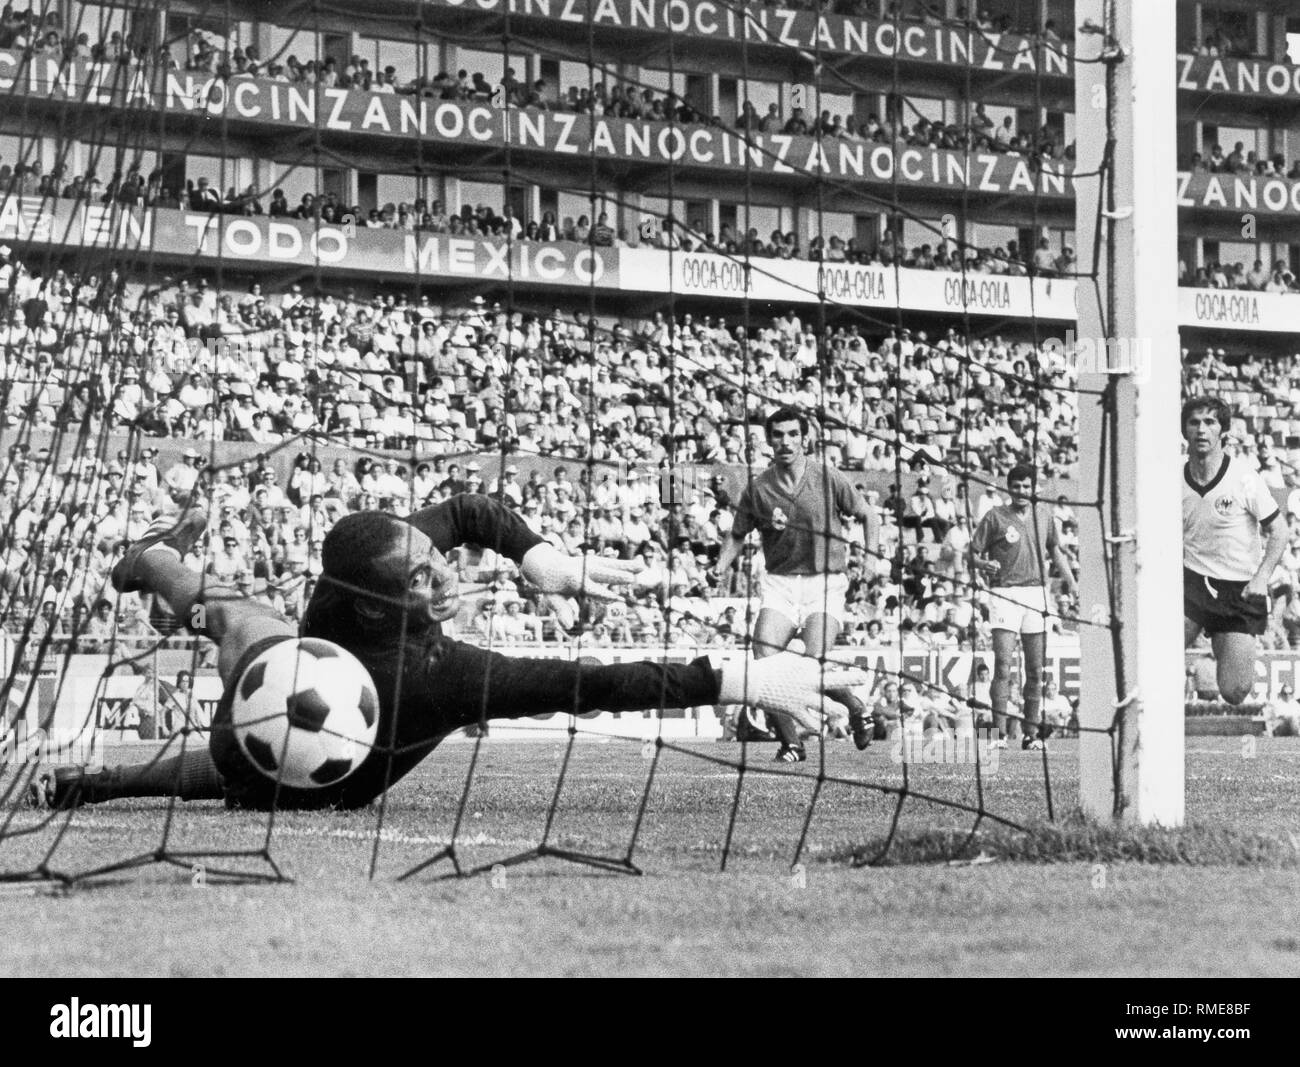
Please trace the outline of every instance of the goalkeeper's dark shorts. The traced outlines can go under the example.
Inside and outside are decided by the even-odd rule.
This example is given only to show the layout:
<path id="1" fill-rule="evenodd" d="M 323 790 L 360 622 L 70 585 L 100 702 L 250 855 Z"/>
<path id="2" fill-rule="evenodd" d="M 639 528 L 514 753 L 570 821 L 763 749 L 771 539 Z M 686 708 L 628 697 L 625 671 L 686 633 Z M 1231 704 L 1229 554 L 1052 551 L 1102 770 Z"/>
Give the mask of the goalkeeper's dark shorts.
<path id="1" fill-rule="evenodd" d="M 1211 636 L 1222 633 L 1238 633 L 1259 636 L 1266 632 L 1268 622 L 1268 600 L 1265 595 L 1244 595 L 1247 582 L 1212 578 L 1184 567 L 1184 616 Z"/>

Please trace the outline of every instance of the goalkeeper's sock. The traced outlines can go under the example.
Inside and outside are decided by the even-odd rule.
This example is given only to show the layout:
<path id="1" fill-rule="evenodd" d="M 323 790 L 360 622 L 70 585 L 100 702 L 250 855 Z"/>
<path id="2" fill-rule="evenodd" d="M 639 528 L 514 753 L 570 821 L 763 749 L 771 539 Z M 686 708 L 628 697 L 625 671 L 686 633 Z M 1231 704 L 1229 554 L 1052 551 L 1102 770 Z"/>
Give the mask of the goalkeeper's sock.
<path id="1" fill-rule="evenodd" d="M 118 767 L 86 775 L 81 784 L 81 803 L 97 803 L 115 799 L 169 796 L 176 795 L 183 800 L 218 800 L 224 797 L 221 777 L 209 752 L 204 749 L 143 765 Z"/>
<path id="2" fill-rule="evenodd" d="M 224 799 L 223 780 L 209 751 L 205 748 L 181 754 L 181 778 L 179 795 L 182 800 Z"/>

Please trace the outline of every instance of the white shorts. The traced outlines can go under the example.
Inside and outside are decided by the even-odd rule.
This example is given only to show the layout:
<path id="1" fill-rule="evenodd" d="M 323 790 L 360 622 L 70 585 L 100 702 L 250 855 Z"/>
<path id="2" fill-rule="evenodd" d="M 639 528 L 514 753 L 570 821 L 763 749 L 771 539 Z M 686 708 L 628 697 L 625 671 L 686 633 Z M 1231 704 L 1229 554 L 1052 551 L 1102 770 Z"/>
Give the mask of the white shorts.
<path id="1" fill-rule="evenodd" d="M 770 610 L 788 619 L 801 629 L 809 617 L 815 614 L 825 614 L 843 627 L 845 619 L 848 578 L 846 574 L 798 575 L 775 575 L 768 573 L 761 580 L 761 610 Z"/>
<path id="2" fill-rule="evenodd" d="M 990 629 L 1005 630 L 1026 634 L 1038 634 L 1046 631 L 1047 594 L 1044 586 L 1024 586 L 1020 587 L 995 587 L 990 589 L 989 603 L 990 609 Z"/>

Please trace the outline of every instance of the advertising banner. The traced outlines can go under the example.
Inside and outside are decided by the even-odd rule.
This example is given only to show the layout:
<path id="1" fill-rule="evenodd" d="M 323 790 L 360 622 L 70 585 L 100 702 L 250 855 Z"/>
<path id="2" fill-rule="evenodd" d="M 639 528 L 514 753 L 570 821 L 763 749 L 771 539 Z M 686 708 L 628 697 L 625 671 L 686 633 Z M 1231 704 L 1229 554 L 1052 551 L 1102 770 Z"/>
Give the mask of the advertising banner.
<path id="1" fill-rule="evenodd" d="M 1225 330 L 1237 330 L 1296 333 L 1296 315 L 1300 308 L 1300 297 L 1292 293 L 1287 294 L 1232 290 L 1179 288 L 1179 324 Z"/>
<path id="2" fill-rule="evenodd" d="M 741 41 L 858 57 L 893 57 L 923 63 L 970 65 L 982 70 L 1036 73 L 1040 67 L 1046 76 L 1071 76 L 1070 46 L 1058 41 L 1038 50 L 1026 36 L 923 24 L 913 21 L 896 22 L 755 5 L 747 12 L 738 4 L 709 0 L 431 0 L 427 7 L 456 10 L 474 14 L 509 12 L 513 16 L 547 18 L 565 23 L 635 32 L 665 32 L 706 41 Z"/>
<path id="3" fill-rule="evenodd" d="M 1185 54 L 1177 56 L 1178 90 L 1210 92 L 1276 99 L 1300 100 L 1300 65 L 1254 59 L 1222 58 Z"/>
<path id="4" fill-rule="evenodd" d="M 0 92 L 40 99 L 233 120 L 282 127 L 288 130 L 336 132 L 390 139 L 420 137 L 428 143 L 515 149 L 631 163 L 667 164 L 740 174 L 823 176 L 837 180 L 891 182 L 925 188 L 963 189 L 999 195 L 1032 194 L 1063 202 L 1073 195 L 1072 164 L 1034 165 L 1020 155 L 906 148 L 896 151 L 887 145 L 772 133 L 743 135 L 726 128 L 598 117 L 558 111 L 499 109 L 486 102 L 458 102 L 238 77 L 227 81 L 204 73 L 170 71 L 149 79 L 141 69 L 76 61 L 66 64 L 40 55 L 25 63 L 17 52 L 0 52 Z"/>
<path id="5" fill-rule="evenodd" d="M 1177 203 L 1180 208 L 1260 213 L 1265 215 L 1288 216 L 1300 214 L 1300 180 L 1202 172 L 1179 172 Z"/>

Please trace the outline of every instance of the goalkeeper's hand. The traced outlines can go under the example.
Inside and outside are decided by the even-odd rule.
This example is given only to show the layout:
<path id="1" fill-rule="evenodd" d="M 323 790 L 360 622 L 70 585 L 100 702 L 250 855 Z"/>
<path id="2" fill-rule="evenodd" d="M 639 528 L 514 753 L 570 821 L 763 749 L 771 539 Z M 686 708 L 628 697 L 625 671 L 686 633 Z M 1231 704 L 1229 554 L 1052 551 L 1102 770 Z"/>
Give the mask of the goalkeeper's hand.
<path id="1" fill-rule="evenodd" d="M 604 602 L 621 600 L 624 594 L 610 586 L 632 584 L 644 566 L 641 560 L 617 560 L 590 554 L 583 556 L 568 556 L 546 542 L 535 546 L 526 553 L 521 562 L 521 574 L 547 596 L 561 626 L 567 630 L 574 626 L 578 617 L 576 598 L 585 597 Z"/>
<path id="2" fill-rule="evenodd" d="M 763 659 L 744 658 L 722 663 L 719 702 L 725 704 L 751 704 L 790 720 L 803 731 L 819 733 L 824 725 L 833 731 L 847 728 L 851 711 L 858 711 L 863 706 L 848 690 L 869 684 L 870 677 L 867 671 L 831 662 L 824 665 L 817 659 L 790 652 L 783 652 Z"/>

